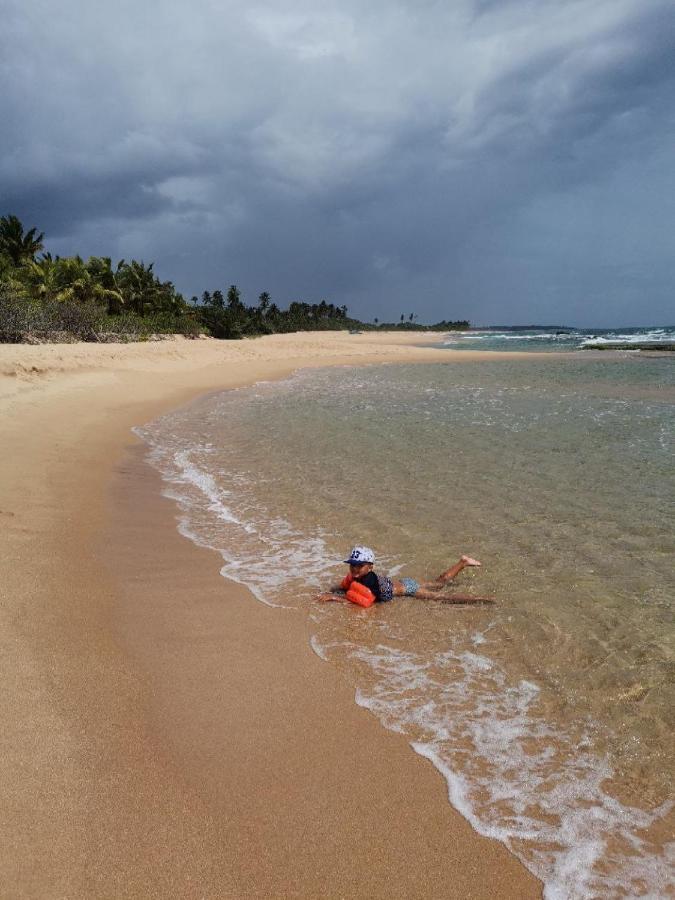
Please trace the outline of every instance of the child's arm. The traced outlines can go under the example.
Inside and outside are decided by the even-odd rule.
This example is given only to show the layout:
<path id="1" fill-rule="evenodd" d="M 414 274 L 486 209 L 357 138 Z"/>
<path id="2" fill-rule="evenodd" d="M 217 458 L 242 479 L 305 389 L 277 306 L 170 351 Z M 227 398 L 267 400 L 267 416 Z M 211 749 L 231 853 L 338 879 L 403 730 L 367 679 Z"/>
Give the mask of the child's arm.
<path id="1" fill-rule="evenodd" d="M 331 591 L 332 592 L 327 592 L 317 595 L 315 599 L 319 602 L 328 602 L 332 601 L 341 602 L 349 602 L 344 592 L 338 594 Z M 341 590 L 337 588 L 333 590 Z"/>
<path id="2" fill-rule="evenodd" d="M 348 602 L 346 596 L 346 586 L 348 579 L 344 579 L 339 585 L 332 586 L 329 591 L 320 594 L 315 599 L 320 602 L 327 602 L 331 601 L 342 602 Z"/>

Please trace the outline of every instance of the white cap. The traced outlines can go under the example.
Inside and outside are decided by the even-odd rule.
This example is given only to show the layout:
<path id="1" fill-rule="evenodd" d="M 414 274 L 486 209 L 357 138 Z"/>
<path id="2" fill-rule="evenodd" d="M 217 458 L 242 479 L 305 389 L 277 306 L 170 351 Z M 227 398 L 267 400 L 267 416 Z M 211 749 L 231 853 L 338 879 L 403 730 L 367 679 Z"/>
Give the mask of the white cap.
<path id="1" fill-rule="evenodd" d="M 364 546 L 355 546 L 351 551 L 350 557 L 343 561 L 347 564 L 354 564 L 356 565 L 364 563 L 374 563 L 375 557 L 372 549 Z"/>

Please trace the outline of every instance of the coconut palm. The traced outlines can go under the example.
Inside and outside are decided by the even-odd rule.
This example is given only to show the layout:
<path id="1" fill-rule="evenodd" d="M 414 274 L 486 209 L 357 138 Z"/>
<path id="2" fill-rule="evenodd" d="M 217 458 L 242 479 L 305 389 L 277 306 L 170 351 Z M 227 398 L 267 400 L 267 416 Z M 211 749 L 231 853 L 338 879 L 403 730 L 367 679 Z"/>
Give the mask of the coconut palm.
<path id="1" fill-rule="evenodd" d="M 153 262 L 146 266 L 143 262 L 133 260 L 128 265 L 123 261 L 119 264 L 116 278 L 121 292 L 129 308 L 141 316 L 154 309 L 158 291 L 158 282 L 153 271 Z"/>
<path id="2" fill-rule="evenodd" d="M 94 303 L 100 306 L 106 305 L 109 315 L 118 312 L 124 301 L 116 283 L 116 274 L 112 271 L 110 258 L 91 257 L 86 264 L 80 256 L 53 259 L 48 252 L 38 260 L 29 261 L 24 265 L 22 279 L 30 296 L 38 300 L 64 302 L 72 301 L 81 304 Z"/>
<path id="3" fill-rule="evenodd" d="M 52 300 L 56 299 L 61 289 L 57 279 L 57 265 L 51 254 L 45 253 L 40 260 L 32 260 L 25 264 L 23 271 L 22 280 L 29 295 L 36 299 L 45 300 Z"/>
<path id="4" fill-rule="evenodd" d="M 228 290 L 227 295 L 227 304 L 228 308 L 233 314 L 238 315 L 244 312 L 245 307 L 241 299 L 241 294 L 236 285 L 232 284 Z"/>
<path id="5" fill-rule="evenodd" d="M 125 302 L 118 283 L 118 276 L 124 261 L 119 262 L 117 268 L 113 271 L 110 257 L 92 257 L 87 261 L 86 268 L 95 283 L 95 299 L 103 301 L 107 304 L 109 316 L 118 313 Z"/>
<path id="6" fill-rule="evenodd" d="M 14 215 L 0 216 L 0 253 L 4 253 L 12 262 L 17 267 L 33 260 L 38 252 L 43 248 L 43 233 L 38 234 L 36 228 L 32 228 L 24 234 L 24 229 L 20 220 Z"/>

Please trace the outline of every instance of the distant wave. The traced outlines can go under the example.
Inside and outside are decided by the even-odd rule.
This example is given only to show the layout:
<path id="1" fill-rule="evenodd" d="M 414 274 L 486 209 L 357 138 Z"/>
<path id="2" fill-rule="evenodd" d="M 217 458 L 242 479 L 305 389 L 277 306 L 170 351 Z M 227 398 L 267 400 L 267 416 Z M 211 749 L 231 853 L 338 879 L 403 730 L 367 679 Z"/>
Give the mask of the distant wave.
<path id="1" fill-rule="evenodd" d="M 540 351 L 571 350 L 582 349 L 590 345 L 635 344 L 643 345 L 652 343 L 656 345 L 675 342 L 675 327 L 653 327 L 649 328 L 588 330 L 578 329 L 562 331 L 553 331 L 549 329 L 516 331 L 498 330 L 455 334 L 442 342 L 444 346 L 452 350 L 468 349 L 465 345 L 470 345 L 473 349 L 514 351 L 523 348 Z"/>

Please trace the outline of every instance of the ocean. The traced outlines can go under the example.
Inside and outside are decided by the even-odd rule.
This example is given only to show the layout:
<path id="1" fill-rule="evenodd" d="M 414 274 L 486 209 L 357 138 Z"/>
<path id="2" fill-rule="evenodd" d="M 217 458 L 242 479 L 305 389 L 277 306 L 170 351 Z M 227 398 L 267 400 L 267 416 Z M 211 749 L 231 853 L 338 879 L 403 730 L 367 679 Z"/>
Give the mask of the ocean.
<path id="1" fill-rule="evenodd" d="M 138 429 L 178 508 L 180 532 L 222 554 L 222 575 L 246 585 L 272 616 L 298 613 L 311 619 L 311 649 L 353 683 L 356 703 L 370 710 L 384 727 L 404 734 L 416 752 L 432 761 L 446 779 L 449 800 L 479 832 L 502 841 L 544 883 L 547 898 L 673 897 L 675 846 L 673 827 L 674 630 L 673 613 L 675 366 L 671 357 L 589 353 L 460 361 L 450 348 L 450 363 L 349 367 L 300 372 L 285 380 L 213 395 Z M 405 597 L 369 609 L 314 601 L 316 593 L 338 583 L 347 568 L 341 562 L 355 543 L 374 547 L 378 571 L 430 580 L 466 552 L 484 564 L 460 573 L 455 589 L 496 598 L 493 606 L 459 606 Z"/>
<path id="2" fill-rule="evenodd" d="M 628 349 L 633 345 L 651 345 L 654 349 L 675 343 L 675 326 L 664 327 L 609 329 L 584 329 L 557 327 L 510 330 L 495 328 L 483 331 L 457 332 L 450 334 L 443 343 L 449 348 L 459 350 L 535 351 L 540 352 L 561 351 L 565 352 L 593 347 L 608 348 L 619 345 Z"/>

